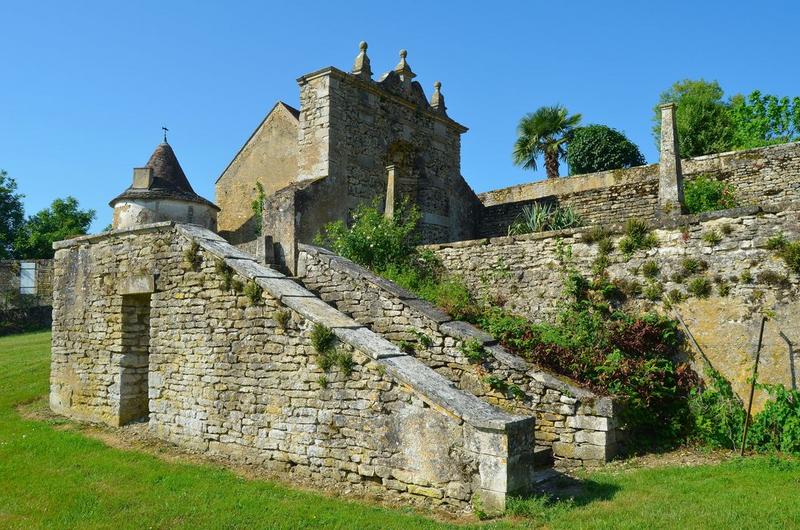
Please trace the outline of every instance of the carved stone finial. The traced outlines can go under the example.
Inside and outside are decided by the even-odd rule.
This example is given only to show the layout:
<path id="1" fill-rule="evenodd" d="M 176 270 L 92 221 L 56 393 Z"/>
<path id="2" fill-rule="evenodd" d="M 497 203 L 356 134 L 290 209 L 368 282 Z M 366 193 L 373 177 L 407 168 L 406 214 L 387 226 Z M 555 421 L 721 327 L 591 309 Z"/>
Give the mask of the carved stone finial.
<path id="1" fill-rule="evenodd" d="M 416 76 L 411 69 L 406 60 L 407 55 L 407 51 L 403 48 L 400 52 L 400 60 L 394 70 L 401 78 L 406 86 L 410 86 L 411 80 Z"/>
<path id="2" fill-rule="evenodd" d="M 434 84 L 434 91 L 431 98 L 430 104 L 431 108 L 446 115 L 446 108 L 444 98 L 440 91 L 441 87 L 441 82 L 437 80 Z"/>
<path id="3" fill-rule="evenodd" d="M 372 73 L 370 65 L 370 61 L 367 55 L 367 50 L 368 46 L 365 41 L 361 41 L 359 45 L 360 52 L 357 56 L 352 70 L 352 74 L 368 80 L 371 79 Z"/>

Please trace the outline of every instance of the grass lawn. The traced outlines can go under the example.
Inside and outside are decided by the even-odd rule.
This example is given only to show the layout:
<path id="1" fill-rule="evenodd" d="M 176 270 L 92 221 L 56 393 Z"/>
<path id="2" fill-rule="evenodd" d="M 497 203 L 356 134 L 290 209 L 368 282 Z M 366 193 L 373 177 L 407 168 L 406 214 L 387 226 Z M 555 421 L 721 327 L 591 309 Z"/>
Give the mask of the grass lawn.
<path id="1" fill-rule="evenodd" d="M 72 430 L 59 429 L 53 422 L 24 420 L 15 405 L 36 400 L 48 392 L 49 333 L 35 333 L 0 338 L 0 528 L 335 528 L 416 529 L 465 527 L 436 522 L 410 510 L 394 510 L 293 490 L 282 485 L 261 480 L 247 480 L 217 466 L 169 462 L 142 452 L 117 450 Z M 511 517 L 472 525 L 494 528 L 800 528 L 800 461 L 767 457 L 757 457 L 714 465 L 595 472 L 585 476 L 585 492 L 570 502 L 548 503 L 539 498 L 516 501 L 511 505 Z"/>

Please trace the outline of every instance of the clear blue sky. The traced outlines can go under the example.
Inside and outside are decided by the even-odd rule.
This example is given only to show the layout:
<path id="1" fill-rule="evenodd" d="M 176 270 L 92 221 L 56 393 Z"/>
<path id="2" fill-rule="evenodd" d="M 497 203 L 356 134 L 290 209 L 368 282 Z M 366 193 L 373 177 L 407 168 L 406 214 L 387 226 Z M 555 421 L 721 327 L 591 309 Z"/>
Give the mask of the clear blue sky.
<path id="1" fill-rule="evenodd" d="M 395 66 L 400 48 L 408 49 L 408 60 L 429 95 L 434 80 L 441 80 L 450 115 L 471 129 L 462 139 L 462 173 L 477 192 L 540 179 L 544 172 L 528 173 L 511 165 L 510 153 L 518 118 L 542 105 L 560 103 L 584 115 L 584 123 L 603 123 L 624 131 L 652 163 L 658 157 L 651 135 L 651 110 L 661 92 L 677 79 L 701 77 L 718 80 L 728 94 L 758 90 L 781 95 L 800 95 L 800 2 L 782 1 L 562 2 L 378 2 L 312 1 L 260 2 L 142 1 L 112 2 L 0 0 L 0 166 L 17 179 L 29 215 L 48 205 L 54 198 L 72 195 L 99 213 L 93 229 L 99 230 L 111 221 L 107 202 L 130 184 L 132 167 L 143 165 L 160 140 L 162 123 L 170 128 L 170 141 L 196 191 L 212 200 L 215 179 L 277 99 L 298 106 L 297 76 L 330 65 L 349 71 L 361 40 L 368 40 L 373 70 L 377 75 Z"/>

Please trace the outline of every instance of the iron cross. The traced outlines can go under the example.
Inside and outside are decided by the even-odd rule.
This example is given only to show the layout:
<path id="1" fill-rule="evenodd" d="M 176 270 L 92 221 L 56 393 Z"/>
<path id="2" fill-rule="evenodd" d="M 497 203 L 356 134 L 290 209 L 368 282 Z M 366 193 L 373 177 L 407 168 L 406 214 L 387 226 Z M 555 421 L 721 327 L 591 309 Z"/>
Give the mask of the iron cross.
<path id="1" fill-rule="evenodd" d="M 167 127 L 163 126 L 161 127 L 164 132 L 164 140 L 163 138 L 164 143 L 168 143 L 167 140 L 167 133 L 169 129 Z"/>

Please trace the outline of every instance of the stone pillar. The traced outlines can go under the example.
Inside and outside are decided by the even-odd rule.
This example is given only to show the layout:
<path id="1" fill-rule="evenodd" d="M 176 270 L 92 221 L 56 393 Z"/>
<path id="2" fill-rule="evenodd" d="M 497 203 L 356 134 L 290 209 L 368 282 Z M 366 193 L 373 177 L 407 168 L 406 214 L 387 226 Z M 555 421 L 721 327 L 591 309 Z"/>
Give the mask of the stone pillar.
<path id="1" fill-rule="evenodd" d="M 396 191 L 396 169 L 395 165 L 390 165 L 386 167 L 387 181 L 384 215 L 386 219 L 392 219 L 394 215 L 396 196 L 395 189 Z"/>
<path id="2" fill-rule="evenodd" d="M 659 188 L 658 192 L 659 208 L 658 216 L 674 216 L 686 214 L 683 191 L 683 180 L 675 119 L 676 104 L 668 103 L 660 106 L 661 114 L 661 135 L 659 173 Z"/>

